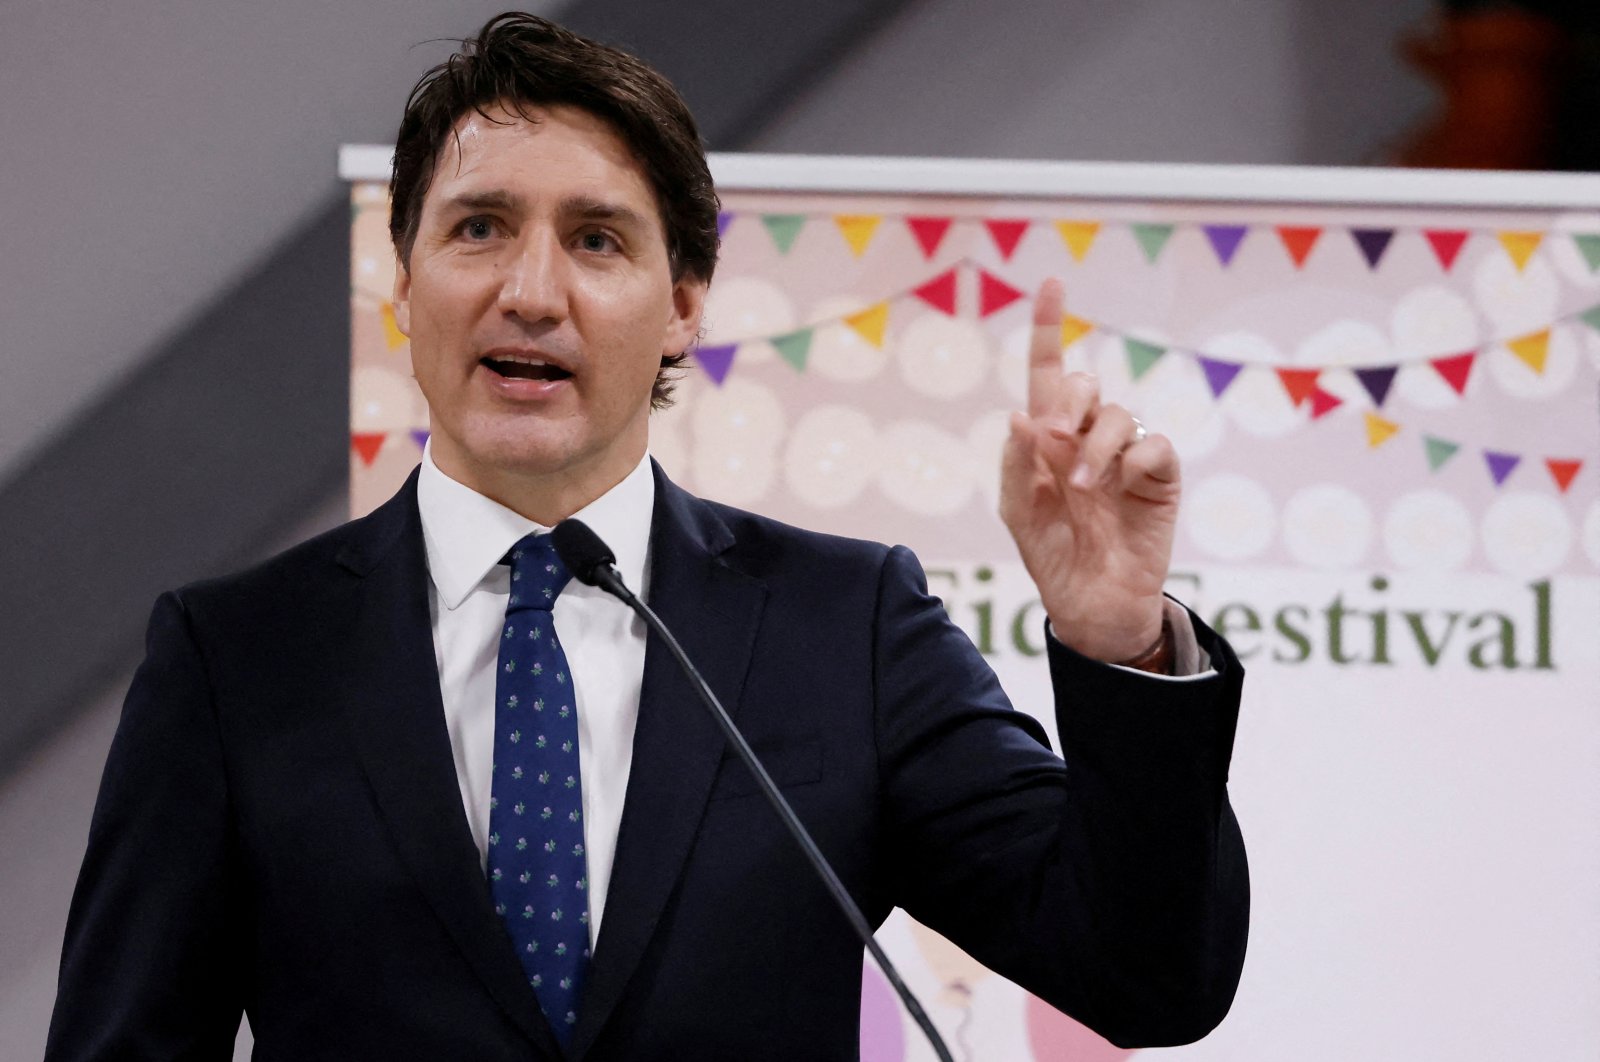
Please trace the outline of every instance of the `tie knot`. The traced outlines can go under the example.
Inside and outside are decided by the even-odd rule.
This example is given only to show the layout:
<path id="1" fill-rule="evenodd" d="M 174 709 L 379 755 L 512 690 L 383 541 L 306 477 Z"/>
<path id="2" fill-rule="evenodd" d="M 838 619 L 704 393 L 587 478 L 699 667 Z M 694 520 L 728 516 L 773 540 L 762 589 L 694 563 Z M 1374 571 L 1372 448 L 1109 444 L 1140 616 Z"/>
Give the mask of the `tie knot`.
<path id="1" fill-rule="evenodd" d="M 548 533 L 534 533 L 518 541 L 507 555 L 506 561 L 511 567 L 510 595 L 507 608 L 508 612 L 531 609 L 548 612 L 552 610 L 556 599 L 570 579 L 570 575 L 558 556 Z"/>

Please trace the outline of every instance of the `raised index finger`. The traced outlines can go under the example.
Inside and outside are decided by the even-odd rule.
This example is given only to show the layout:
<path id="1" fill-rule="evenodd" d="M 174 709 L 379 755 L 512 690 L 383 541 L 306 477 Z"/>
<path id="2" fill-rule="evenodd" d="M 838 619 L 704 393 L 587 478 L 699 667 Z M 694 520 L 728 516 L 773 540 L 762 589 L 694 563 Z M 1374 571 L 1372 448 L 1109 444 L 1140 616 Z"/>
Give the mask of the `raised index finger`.
<path id="1" fill-rule="evenodd" d="M 1061 330 L 1064 312 L 1064 285 L 1060 279 L 1051 277 L 1042 284 L 1035 300 L 1028 361 L 1028 411 L 1030 416 L 1041 417 L 1055 408 L 1063 375 L 1062 364 Z"/>

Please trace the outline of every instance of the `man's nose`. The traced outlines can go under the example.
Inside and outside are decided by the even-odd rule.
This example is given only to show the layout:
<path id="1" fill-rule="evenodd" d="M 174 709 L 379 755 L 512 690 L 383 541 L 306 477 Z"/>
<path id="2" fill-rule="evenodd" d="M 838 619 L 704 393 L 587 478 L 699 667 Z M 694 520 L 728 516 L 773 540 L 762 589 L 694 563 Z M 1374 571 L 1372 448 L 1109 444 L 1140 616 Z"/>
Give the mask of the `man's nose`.
<path id="1" fill-rule="evenodd" d="M 566 317 L 567 293 L 565 259 L 557 242 L 547 235 L 530 233 L 519 241 L 503 275 L 498 301 L 501 311 L 514 314 L 532 323 L 548 320 L 560 321 Z"/>

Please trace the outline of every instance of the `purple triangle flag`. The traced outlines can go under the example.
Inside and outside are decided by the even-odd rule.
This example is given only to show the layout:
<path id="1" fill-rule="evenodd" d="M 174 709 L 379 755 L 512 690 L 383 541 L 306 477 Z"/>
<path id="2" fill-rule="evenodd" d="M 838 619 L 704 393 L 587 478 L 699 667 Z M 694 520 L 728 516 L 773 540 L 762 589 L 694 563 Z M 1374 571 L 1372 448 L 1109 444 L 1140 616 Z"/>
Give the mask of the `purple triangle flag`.
<path id="1" fill-rule="evenodd" d="M 420 450 L 424 448 L 430 436 L 430 431 L 427 429 L 411 429 L 410 435 Z"/>
<path id="2" fill-rule="evenodd" d="M 720 346 L 698 348 L 695 353 L 695 358 L 716 386 L 721 386 L 729 373 L 738 344 L 728 344 Z"/>
<path id="3" fill-rule="evenodd" d="M 1494 482 L 1497 487 L 1502 485 L 1521 460 L 1520 455 L 1493 451 L 1485 451 L 1484 455 Z"/>
<path id="4" fill-rule="evenodd" d="M 717 233 L 720 241 L 728 226 L 734 218 L 734 213 L 724 211 L 718 213 L 717 220 Z"/>
<path id="5" fill-rule="evenodd" d="M 1215 398 L 1219 398 L 1240 372 L 1242 367 L 1240 364 L 1226 362 L 1198 355 L 1198 360 L 1204 372 L 1206 380 Z"/>
<path id="6" fill-rule="evenodd" d="M 1354 369 L 1354 373 L 1360 383 L 1371 397 L 1375 405 L 1380 408 L 1383 406 L 1397 373 L 1398 366 L 1383 366 L 1377 367 Z"/>
<path id="7" fill-rule="evenodd" d="M 1223 266 L 1228 266 L 1247 232 L 1247 227 L 1242 225 L 1205 225 L 1204 231 L 1216 255 Z"/>
<path id="8" fill-rule="evenodd" d="M 1352 229 L 1351 234 L 1368 264 L 1369 268 L 1376 269 L 1396 232 L 1392 229 Z"/>

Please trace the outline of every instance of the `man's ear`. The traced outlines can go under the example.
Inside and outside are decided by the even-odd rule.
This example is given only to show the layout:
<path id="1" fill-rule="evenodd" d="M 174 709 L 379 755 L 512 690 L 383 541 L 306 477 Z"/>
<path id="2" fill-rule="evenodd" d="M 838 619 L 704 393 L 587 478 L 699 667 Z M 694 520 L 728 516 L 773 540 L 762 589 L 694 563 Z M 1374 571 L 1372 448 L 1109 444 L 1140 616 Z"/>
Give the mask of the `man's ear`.
<path id="1" fill-rule="evenodd" d="M 699 336 L 704 305 L 708 289 L 708 281 L 685 273 L 674 285 L 671 314 L 664 337 L 662 356 L 673 356 L 690 348 Z"/>
<path id="2" fill-rule="evenodd" d="M 410 280 L 409 271 L 405 260 L 396 252 L 395 278 L 392 301 L 394 318 L 398 330 L 409 337 L 411 332 L 410 325 L 409 300 Z"/>

